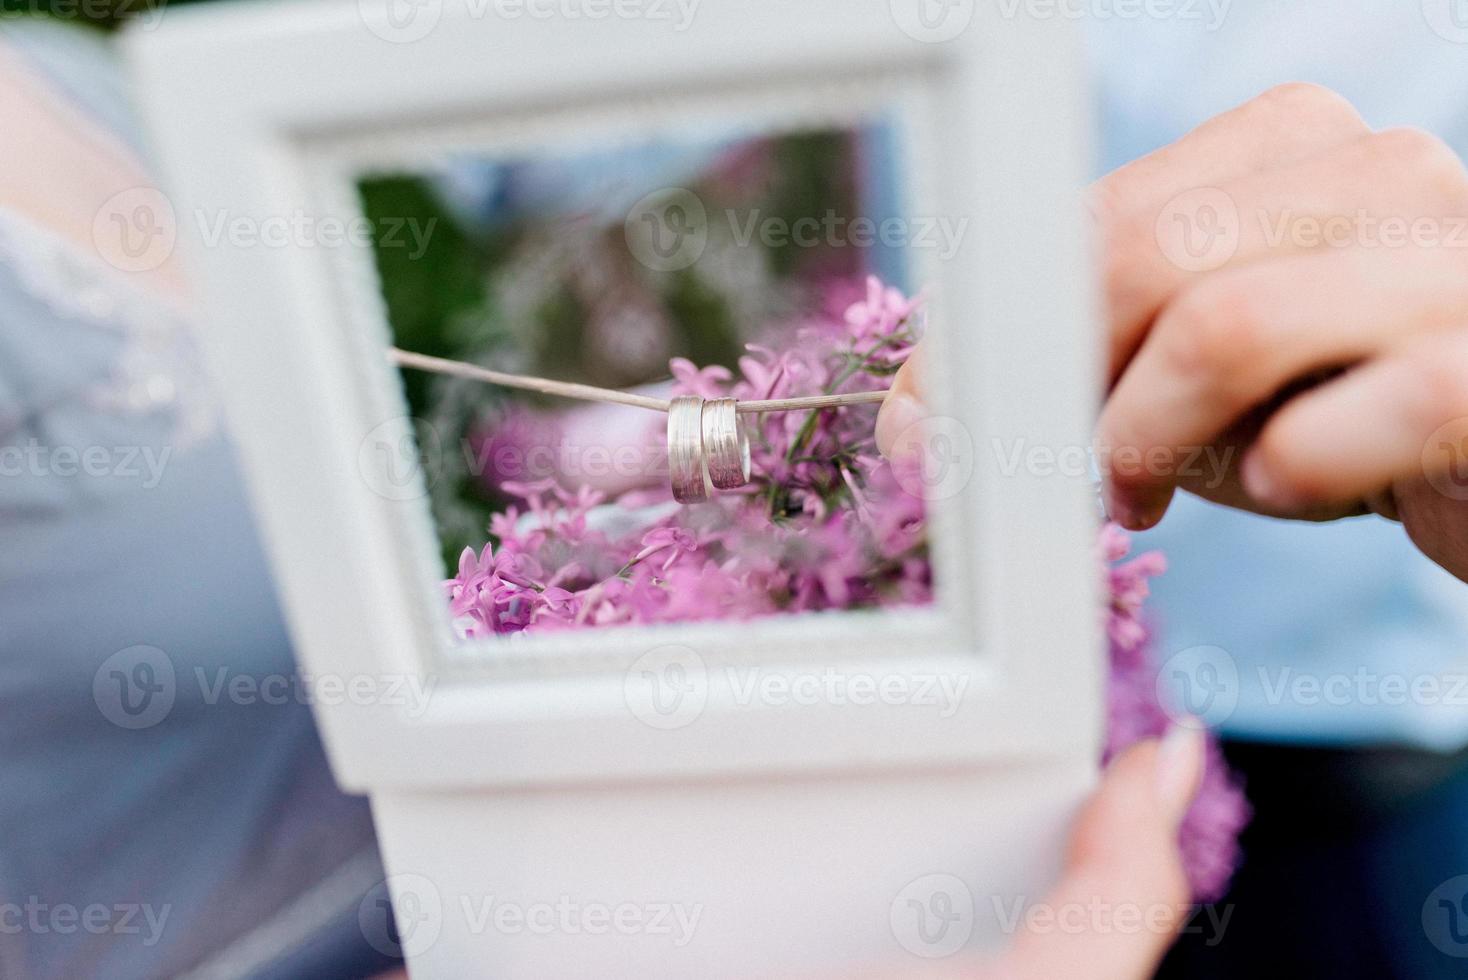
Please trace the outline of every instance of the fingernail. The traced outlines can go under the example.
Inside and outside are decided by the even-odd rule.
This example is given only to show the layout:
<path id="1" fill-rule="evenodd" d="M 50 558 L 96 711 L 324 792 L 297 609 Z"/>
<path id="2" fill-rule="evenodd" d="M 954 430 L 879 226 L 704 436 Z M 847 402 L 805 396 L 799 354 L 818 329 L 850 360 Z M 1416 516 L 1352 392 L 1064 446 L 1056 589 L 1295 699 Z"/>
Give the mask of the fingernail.
<path id="1" fill-rule="evenodd" d="M 1103 475 L 1101 481 L 1101 495 L 1103 507 L 1107 518 L 1124 527 L 1128 527 L 1132 517 L 1131 509 L 1123 502 L 1109 477 Z"/>
<path id="2" fill-rule="evenodd" d="M 1160 518 L 1152 513 L 1146 508 L 1137 506 L 1107 484 L 1103 489 L 1103 500 L 1107 515 L 1112 520 L 1129 531 L 1141 531 L 1149 529 L 1157 523 Z"/>
<path id="3" fill-rule="evenodd" d="M 888 397 L 883 403 L 878 415 L 875 430 L 876 443 L 880 451 L 890 458 L 898 440 L 904 432 L 922 421 L 926 416 L 925 407 L 918 399 L 908 393 L 898 393 Z"/>
<path id="4" fill-rule="evenodd" d="M 1201 782 L 1205 761 L 1205 735 L 1201 722 L 1194 718 L 1186 718 L 1173 723 L 1160 744 L 1156 757 L 1155 788 L 1158 801 L 1164 813 L 1174 825 L 1180 824 L 1197 792 Z"/>
<path id="5" fill-rule="evenodd" d="M 1130 531 L 1144 531 L 1149 530 L 1156 526 L 1161 520 L 1161 513 L 1155 505 L 1138 506 L 1130 512 L 1130 523 L 1125 525 Z"/>
<path id="6" fill-rule="evenodd" d="M 1280 485 L 1266 467 L 1257 454 L 1251 454 L 1245 458 L 1242 467 L 1242 482 L 1247 493 L 1256 501 L 1280 509 L 1286 510 L 1294 508 L 1299 502 Z"/>

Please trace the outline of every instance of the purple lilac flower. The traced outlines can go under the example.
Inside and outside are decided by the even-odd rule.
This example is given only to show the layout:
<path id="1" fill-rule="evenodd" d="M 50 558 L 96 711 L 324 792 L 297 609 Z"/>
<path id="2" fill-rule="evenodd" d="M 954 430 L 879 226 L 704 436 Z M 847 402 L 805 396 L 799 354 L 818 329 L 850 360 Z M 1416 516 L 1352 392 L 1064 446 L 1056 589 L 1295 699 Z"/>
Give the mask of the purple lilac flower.
<path id="1" fill-rule="evenodd" d="M 1107 524 L 1101 531 L 1100 550 L 1107 577 L 1109 600 L 1105 614 L 1111 662 L 1105 759 L 1109 760 L 1135 742 L 1162 735 L 1172 720 L 1158 698 L 1156 668 L 1146 653 L 1150 634 L 1142 616 L 1142 605 L 1149 592 L 1149 580 L 1164 571 L 1166 563 L 1160 552 L 1148 552 L 1117 565 L 1130 552 L 1130 537 L 1115 524 Z M 1213 901 L 1222 895 L 1239 861 L 1238 836 L 1252 814 L 1242 789 L 1230 770 L 1215 739 L 1209 738 L 1203 783 L 1179 830 L 1185 869 L 1196 901 Z"/>

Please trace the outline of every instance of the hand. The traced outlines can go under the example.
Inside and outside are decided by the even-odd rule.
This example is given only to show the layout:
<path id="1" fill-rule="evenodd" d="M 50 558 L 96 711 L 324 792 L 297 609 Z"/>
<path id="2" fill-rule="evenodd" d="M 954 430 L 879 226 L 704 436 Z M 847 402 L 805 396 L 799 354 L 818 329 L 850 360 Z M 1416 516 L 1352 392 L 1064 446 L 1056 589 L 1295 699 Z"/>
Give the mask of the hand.
<path id="1" fill-rule="evenodd" d="M 1093 195 L 1106 245 L 1105 284 L 1112 389 L 1100 422 L 1098 444 L 1113 455 L 1107 498 L 1112 515 L 1133 529 L 1156 524 L 1178 485 L 1220 502 L 1278 516 L 1324 519 L 1373 511 L 1402 521 L 1420 549 L 1462 578 L 1468 573 L 1468 509 L 1454 489 L 1468 413 L 1468 173 L 1454 153 L 1438 139 L 1414 130 L 1370 131 L 1352 107 L 1337 95 L 1313 86 L 1293 85 L 1275 89 L 1099 181 Z M 1232 454 L 1220 480 L 1183 475 L 1170 465 L 1122 467 L 1114 455 L 1125 446 L 1144 459 L 1181 461 L 1198 446 Z M 1198 255 L 1205 217 L 1232 239 L 1210 255 Z"/>
<path id="2" fill-rule="evenodd" d="M 1192 908 L 1177 843 L 1178 829 L 1201 780 L 1205 761 L 1202 729 L 1176 726 L 1165 740 L 1140 743 L 1120 755 L 1109 768 L 1100 787 L 1084 807 L 1073 830 L 1063 878 L 1044 900 L 1027 908 L 1044 912 L 1050 927 L 1020 929 L 1009 948 L 996 959 L 980 962 L 956 958 L 936 964 L 874 970 L 856 976 L 884 980 L 1051 980 L 1074 977 L 1090 980 L 1143 980 L 1151 975 Z"/>
<path id="3" fill-rule="evenodd" d="M 1373 512 L 1402 522 L 1419 549 L 1461 578 L 1468 579 L 1468 245 L 1468 172 L 1445 143 L 1416 130 L 1371 131 L 1345 99 L 1319 87 L 1297 84 L 1276 88 L 1098 181 L 1090 194 L 1103 244 L 1109 392 L 1097 438 L 1110 516 L 1134 530 L 1160 521 L 1177 486 L 1221 503 L 1269 515 L 1320 520 Z M 893 396 L 878 423 L 879 446 L 904 429 L 915 402 Z M 898 394 L 916 394 L 916 369 L 898 378 Z"/>

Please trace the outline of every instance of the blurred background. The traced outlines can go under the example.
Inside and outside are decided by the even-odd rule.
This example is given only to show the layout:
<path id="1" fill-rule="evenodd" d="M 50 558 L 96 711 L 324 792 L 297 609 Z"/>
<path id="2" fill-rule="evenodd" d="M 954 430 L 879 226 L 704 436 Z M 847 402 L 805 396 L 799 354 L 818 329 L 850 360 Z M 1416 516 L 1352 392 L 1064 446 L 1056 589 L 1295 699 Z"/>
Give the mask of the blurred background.
<path id="1" fill-rule="evenodd" d="M 19 454 L 29 445 L 126 447 L 98 475 L 64 478 L 21 465 L 0 478 L 0 977 L 361 977 L 396 968 L 398 957 L 368 810 L 335 788 L 311 720 L 229 444 L 196 364 L 181 273 L 164 266 L 139 292 L 99 264 L 91 221 L 110 196 L 151 180 L 148 155 L 110 39 L 120 24 L 169 13 L 144 1 L 0 0 L 0 142 L 9 178 L 0 190 L 0 439 Z M 1143 544 L 1166 550 L 1172 569 L 1156 583 L 1157 672 L 1184 675 L 1201 697 L 1190 708 L 1221 731 L 1256 809 L 1233 890 L 1216 904 L 1228 921 L 1222 935 L 1184 936 L 1161 972 L 1166 976 L 1463 977 L 1468 901 L 1468 702 L 1370 697 L 1355 680 L 1344 698 L 1308 700 L 1277 694 L 1291 678 L 1436 678 L 1447 691 L 1468 673 L 1468 592 L 1410 547 L 1398 528 L 1370 518 L 1319 527 L 1273 522 L 1183 499 Z M 900 249 L 713 248 L 709 260 L 655 279 L 628 274 L 621 223 L 632 187 L 688 186 L 717 207 L 783 216 L 892 214 L 886 136 L 880 126 L 862 133 L 827 131 L 555 161 L 452 160 L 434 174 L 377 175 L 360 185 L 369 216 L 412 216 L 436 229 L 420 250 L 377 247 L 377 263 L 397 340 L 414 350 L 617 387 L 663 382 L 671 355 L 730 367 L 766 324 L 855 299 L 829 289 L 869 271 L 912 291 Z M 1343 92 L 1373 126 L 1421 125 L 1468 152 L 1468 13 L 1451 2 L 1224 1 L 1137 6 L 1080 2 L 1066 8 L 1089 37 L 1101 124 L 1097 175 L 1175 139 L 1200 122 L 1283 81 L 1311 80 Z M 432 502 L 448 568 L 507 499 L 496 485 L 460 471 L 438 485 Z M 404 375 L 413 412 L 460 432 L 514 407 L 495 392 Z M 58 925 L 56 910 L 100 909 L 97 930 Z M 255 697 L 221 698 L 219 683 L 253 681 Z"/>

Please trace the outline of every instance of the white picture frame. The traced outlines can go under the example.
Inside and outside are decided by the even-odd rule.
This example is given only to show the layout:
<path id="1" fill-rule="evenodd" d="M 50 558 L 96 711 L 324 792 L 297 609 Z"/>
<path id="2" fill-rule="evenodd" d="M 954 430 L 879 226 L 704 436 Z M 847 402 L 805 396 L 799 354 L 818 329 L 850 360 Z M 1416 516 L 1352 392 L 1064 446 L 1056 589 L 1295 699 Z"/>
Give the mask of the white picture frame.
<path id="1" fill-rule="evenodd" d="M 539 16 L 509 0 L 310 0 L 177 10 L 126 42 L 166 179 L 166 194 L 202 305 L 202 336 L 236 437 L 303 671 L 321 677 L 404 682 L 422 697 L 320 698 L 315 710 L 340 783 L 372 797 L 395 894 L 428 884 L 441 909 L 488 877 L 500 888 L 665 892 L 670 854 L 723 919 L 673 954 L 642 936 L 490 937 L 446 911 L 425 949 L 407 951 L 423 975 L 569 975 L 614 956 L 617 975 L 718 976 L 913 951 L 894 921 L 871 934 L 872 907 L 886 915 L 908 883 L 940 870 L 966 880 L 974 894 L 1033 894 L 1053 870 L 1061 828 L 1093 778 L 1103 717 L 1095 494 L 1085 473 L 1013 464 L 1016 450 L 1084 451 L 1097 380 L 1086 229 L 1076 192 L 1086 175 L 1089 130 L 1081 56 L 1069 26 L 958 0 L 936 21 L 916 17 L 926 0 L 706 0 L 690 5 L 574 6 Z M 423 494 L 374 491 L 358 457 L 367 437 L 408 431 L 395 371 L 382 357 L 389 331 L 368 250 L 201 240 L 197 215 L 356 214 L 352 181 L 368 169 L 421 166 L 444 148 L 532 146 L 599 125 L 609 132 L 742 119 L 772 128 L 837 118 L 894 97 L 903 110 L 910 207 L 970 219 L 959 251 L 945 262 L 927 254 L 917 276 L 929 286 L 931 403 L 961 437 L 973 471 L 953 495 L 929 504 L 938 598 L 933 608 L 561 634 L 485 650 L 454 645 L 435 580 L 439 564 Z M 740 696 L 736 672 L 753 668 L 792 681 L 817 671 L 962 690 L 950 713 L 875 698 L 773 703 Z M 803 869 L 799 884 L 777 881 L 805 847 L 869 868 Z M 649 705 L 673 676 L 690 698 L 665 716 Z M 760 867 L 790 896 L 757 909 Z M 981 911 L 963 947 L 1002 939 Z M 828 821 L 851 827 L 820 844 L 811 836 Z M 655 20 L 652 8 L 689 13 L 684 20 Z M 893 792 L 908 802 L 878 815 Z"/>

